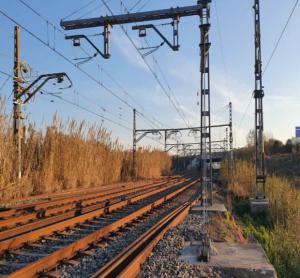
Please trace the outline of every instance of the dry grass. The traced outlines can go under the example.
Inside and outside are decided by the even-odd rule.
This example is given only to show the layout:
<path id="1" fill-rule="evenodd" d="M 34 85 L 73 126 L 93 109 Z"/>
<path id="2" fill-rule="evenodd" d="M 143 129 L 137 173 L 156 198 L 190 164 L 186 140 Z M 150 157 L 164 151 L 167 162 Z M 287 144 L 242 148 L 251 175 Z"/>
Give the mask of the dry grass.
<path id="1" fill-rule="evenodd" d="M 109 183 L 130 180 L 132 171 L 131 152 L 127 150 L 116 140 L 112 140 L 111 134 L 104 129 L 96 126 L 89 126 L 84 122 L 78 123 L 72 119 L 64 123 L 55 115 L 51 126 L 47 127 L 45 132 L 37 131 L 32 125 L 28 128 L 23 141 L 23 178 L 17 183 L 14 167 L 16 155 L 12 134 L 12 121 L 11 116 L 5 113 L 5 101 L 0 99 L 0 199 L 4 199 L 20 197 L 43 193 L 57 192 L 68 189 L 98 186 Z M 156 177 L 169 173 L 171 166 L 171 158 L 163 152 L 148 148 L 144 149 L 140 148 L 137 153 L 138 173 L 140 178 Z"/>

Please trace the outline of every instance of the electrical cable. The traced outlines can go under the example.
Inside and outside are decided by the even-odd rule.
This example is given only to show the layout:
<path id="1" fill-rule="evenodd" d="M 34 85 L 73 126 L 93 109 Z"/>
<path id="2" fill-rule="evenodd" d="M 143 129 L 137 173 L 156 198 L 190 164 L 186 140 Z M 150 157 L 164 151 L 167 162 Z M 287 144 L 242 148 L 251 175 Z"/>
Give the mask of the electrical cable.
<path id="1" fill-rule="evenodd" d="M 74 102 L 57 95 L 53 94 L 51 94 L 51 97 L 54 97 L 59 99 L 65 102 L 83 110 L 94 115 L 99 117 L 105 120 L 121 127 L 127 130 L 132 131 L 132 129 L 109 118 L 107 118 L 107 117 L 97 113 L 89 109 Z"/>
<path id="2" fill-rule="evenodd" d="M 63 20 L 64 20 L 79 12 L 80 11 L 81 11 L 92 4 L 93 3 L 97 1 L 98 0 L 91 0 L 91 1 L 84 5 L 72 12 L 68 15 L 63 18 Z"/>
<path id="3" fill-rule="evenodd" d="M 149 0 L 145 2 L 137 11 L 138 12 L 142 11 L 151 1 L 152 0 Z"/>
<path id="4" fill-rule="evenodd" d="M 119 25 L 122 30 L 131 43 L 139 54 L 140 56 L 143 60 L 147 67 L 150 71 L 154 77 L 158 84 L 161 88 L 163 92 L 167 97 L 177 112 L 178 114 L 183 120 L 188 127 L 189 125 L 185 119 L 180 112 L 180 111 L 176 105 L 176 104 L 167 91 L 158 77 L 158 76 L 156 73 L 142 54 L 139 50 L 137 46 L 126 30 L 123 25 Z M 105 0 L 101 0 L 104 4 L 109 12 L 110 12 L 113 17 L 114 15 L 114 14 L 112 10 L 110 8 L 104 1 Z"/>
<path id="5" fill-rule="evenodd" d="M 281 32 L 279 37 L 272 52 L 264 69 L 262 75 L 264 75 L 264 74 L 268 68 L 278 48 L 280 42 L 284 34 L 291 19 L 294 13 L 299 2 L 299 0 L 296 0 L 296 1 L 290 13 L 282 31 Z"/>
<path id="6" fill-rule="evenodd" d="M 175 108 L 187 126 L 189 126 L 185 119 L 186 116 L 183 110 L 179 108 L 182 106 L 180 104 L 176 98 L 174 93 L 163 72 L 153 52 L 151 53 L 152 59 L 154 63 L 157 67 L 168 89 L 173 97 L 174 101 L 174 105 L 178 107 L 178 110 Z M 145 63 L 146 61 L 144 54 L 141 53 L 139 47 L 138 49 L 134 43 L 134 46 L 138 52 L 141 56 L 144 61 Z M 121 5 L 124 7 L 125 11 L 129 14 L 130 12 L 122 0 L 120 0 Z M 148 47 L 150 47 L 150 45 L 146 37 L 144 39 Z M 160 24 L 163 25 L 170 25 L 170 23 L 166 23 L 164 24 Z M 126 30 L 126 36 L 129 36 Z M 171 102 L 172 102 L 170 98 L 169 98 Z M 108 7 L 108 5 L 105 6 Z"/>
<path id="7" fill-rule="evenodd" d="M 130 12 L 138 6 L 143 0 L 137 0 L 135 4 L 129 9 L 129 13 Z"/>
<path id="8" fill-rule="evenodd" d="M 1 14 L 8 19 L 17 25 L 19 25 L 22 29 L 33 37 L 37 40 L 42 44 L 50 49 L 58 55 L 85 75 L 101 87 L 105 89 L 105 91 L 111 94 L 118 99 L 123 103 L 133 109 L 134 107 L 126 101 L 120 97 L 119 97 L 117 93 L 116 93 L 105 85 L 103 82 L 101 82 L 89 73 L 83 69 L 77 66 L 67 57 L 64 54 L 48 45 L 45 41 L 21 24 L 11 17 L 5 13 L 0 9 L 0 14 Z"/>
<path id="9" fill-rule="evenodd" d="M 62 53 L 49 45 L 42 39 L 37 35 L 11 17 L 7 14 L 1 10 L 0 9 L 0 14 L 1 14 L 8 19 L 14 23 L 18 25 L 26 32 L 37 40 L 42 44 L 50 49 L 66 61 L 75 67 L 84 74 L 99 85 L 100 86 L 104 88 L 105 90 L 113 95 L 128 106 L 132 108 L 133 107 L 121 98 L 114 92 L 93 76 L 92 75 L 81 68 L 77 67 L 76 66 L 71 60 Z M 154 76 L 156 76 L 155 72 L 153 72 Z M 58 29 L 61 33 L 63 33 L 62 31 Z M 55 96 L 58 97 L 60 96 Z"/>
<path id="10" fill-rule="evenodd" d="M 57 27 L 51 22 L 43 16 L 37 11 L 22 0 L 18 0 L 21 1 L 19 2 L 23 4 L 29 9 L 37 15 L 48 24 L 48 23 L 50 24 L 63 35 L 65 36 L 66 35 L 61 29 Z M 137 103 L 129 93 L 124 89 L 123 88 L 122 92 L 133 100 L 137 104 L 141 107 L 141 105 Z M 148 122 L 153 124 L 153 121 L 147 117 L 142 113 L 141 112 L 141 116 L 145 118 Z M 84 50 L 85 54 L 89 55 L 89 53 L 82 47 L 80 47 L 83 52 Z M 159 124 L 163 126 L 163 124 L 158 120 L 154 118 L 154 120 L 158 122 Z M 102 66 L 101 68 L 106 75 L 108 75 L 108 74 Z M 110 74 L 110 79 L 115 83 L 116 83 L 115 78 L 114 80 Z M 108 0 L 104 3 L 107 3 L 112 0 Z M 75 64 L 76 67 L 79 67 L 77 66 L 79 65 Z M 144 107 L 142 110 L 146 111 L 145 110 Z M 97 65 L 100 67 L 100 66 L 98 63 Z M 131 109 L 134 107 L 130 107 Z M 100 5 L 103 6 L 104 4 Z M 119 83 L 118 86 L 120 87 Z M 95 1 L 90 1 L 93 2 Z M 48 45 L 49 47 L 49 44 Z"/>

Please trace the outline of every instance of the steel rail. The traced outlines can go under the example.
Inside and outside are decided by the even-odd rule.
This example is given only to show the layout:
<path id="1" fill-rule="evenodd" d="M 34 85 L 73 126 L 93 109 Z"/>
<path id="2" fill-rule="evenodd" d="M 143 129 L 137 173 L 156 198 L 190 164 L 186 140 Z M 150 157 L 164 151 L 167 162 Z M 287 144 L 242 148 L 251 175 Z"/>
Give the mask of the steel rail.
<path id="1" fill-rule="evenodd" d="M 195 201 L 190 201 L 181 205 L 170 213 L 157 223 L 149 230 L 142 235 L 125 249 L 117 256 L 106 264 L 94 274 L 91 278 L 98 278 L 121 277 L 125 278 L 132 277 L 136 277 L 139 273 L 142 265 L 147 259 L 156 245 L 163 237 L 165 233 L 182 222 L 189 212 L 190 208 Z"/>
<path id="2" fill-rule="evenodd" d="M 94 193 L 88 196 L 72 197 L 57 201 L 39 204 L 35 205 L 35 212 L 21 215 L 16 217 L 11 217 L 7 219 L 0 220 L 0 228 L 9 228 L 18 224 L 25 224 L 31 221 L 36 220 L 41 220 L 53 215 L 65 212 L 71 210 L 78 210 L 88 206 L 124 195 L 159 186 L 165 185 L 169 181 L 160 182 L 149 184 L 145 184 L 138 186 L 133 186 L 127 189 L 122 189 L 118 188 L 110 190 L 112 192 L 106 192 L 100 193 L 96 195 Z M 1 233 L 0 231 L 0 240 L 2 240 Z"/>
<path id="3" fill-rule="evenodd" d="M 43 258 L 26 266 L 7 276 L 8 278 L 17 277 L 36 277 L 40 273 L 51 269 L 57 265 L 60 261 L 70 259 L 80 251 L 82 251 L 89 247 L 90 245 L 113 232 L 115 232 L 125 225 L 131 222 L 140 217 L 154 208 L 171 199 L 180 194 L 180 193 L 194 185 L 198 181 L 194 179 L 190 179 L 185 185 L 180 187 L 172 192 L 133 212 L 123 218 L 116 221 L 94 232 L 67 246 L 62 248 Z"/>
<path id="4" fill-rule="evenodd" d="M 43 198 L 43 200 L 34 203 L 26 204 L 19 205 L 7 210 L 0 211 L 0 218 L 5 218 L 13 216 L 22 213 L 30 211 L 37 211 L 40 209 L 44 209 L 50 207 L 68 203 L 80 200 L 84 198 L 88 198 L 91 196 L 95 196 L 95 194 L 100 194 L 119 191 L 121 189 L 128 188 L 132 188 L 149 184 L 158 183 L 163 181 L 163 179 L 159 179 L 156 181 L 150 181 L 146 183 L 137 186 L 134 182 L 124 186 L 122 183 L 116 185 L 111 188 L 107 188 L 108 186 L 111 187 L 111 185 L 104 186 L 100 188 L 90 190 L 86 190 L 73 192 L 71 191 L 67 193 L 61 193 L 65 196 L 52 195 L 54 196 L 48 195 L 44 195 L 32 197 L 29 197 L 31 200 Z"/>
<path id="5" fill-rule="evenodd" d="M 8 250 L 12 249 L 16 249 L 22 247 L 26 243 L 34 242 L 42 237 L 44 237 L 56 232 L 64 230 L 73 226 L 103 215 L 117 210 L 118 209 L 125 207 L 130 204 L 155 195 L 164 191 L 170 188 L 180 185 L 183 181 L 180 181 L 163 188 L 159 188 L 121 201 L 98 209 L 60 222 L 32 231 L 33 232 L 23 234 L 0 242 L 0 254 Z"/>
<path id="6" fill-rule="evenodd" d="M 169 182 L 183 181 L 183 179 L 177 179 L 157 184 L 147 186 L 143 186 L 138 190 L 134 189 L 126 190 L 125 191 L 116 193 L 107 198 L 109 196 L 99 197 L 91 200 L 83 201 L 78 207 L 78 204 L 73 204 L 65 206 L 64 208 L 68 207 L 72 209 L 61 214 L 46 218 L 39 219 L 38 221 L 31 222 L 17 227 L 0 232 L 0 242 L 7 239 L 23 234 L 27 232 L 31 232 L 37 229 L 48 226 L 52 224 L 60 222 L 69 219 L 78 215 L 79 214 L 83 214 L 100 209 L 104 209 L 109 205 L 115 204 L 119 202 L 139 195 L 139 194 L 148 192 L 157 188 L 164 186 Z M 46 215 L 49 215 L 54 212 L 52 208 L 52 210 L 48 210 Z M 61 210 L 61 207 L 58 208 Z M 169 187 L 165 187 L 165 189 Z"/>

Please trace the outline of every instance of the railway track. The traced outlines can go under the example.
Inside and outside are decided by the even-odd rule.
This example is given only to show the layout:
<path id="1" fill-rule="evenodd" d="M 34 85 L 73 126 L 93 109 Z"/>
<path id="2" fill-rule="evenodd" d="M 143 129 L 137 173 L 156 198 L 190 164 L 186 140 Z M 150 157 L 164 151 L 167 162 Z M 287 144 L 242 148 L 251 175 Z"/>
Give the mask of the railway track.
<path id="1" fill-rule="evenodd" d="M 132 186 L 125 188 L 116 188 L 110 189 L 105 192 L 95 192 L 84 195 L 77 196 L 72 195 L 65 198 L 55 199 L 46 202 L 44 201 L 34 204 L 26 205 L 2 212 L 0 212 L 0 233 L 0 241 L 14 237 L 30 231 L 30 232 L 39 228 L 45 227 L 51 224 L 60 222 L 64 220 L 69 219 L 77 215 L 82 214 L 96 210 L 117 202 L 127 199 L 133 196 L 138 195 L 142 192 L 148 191 L 166 186 L 168 183 L 173 182 L 180 181 L 180 178 L 170 178 L 163 181 L 159 180 L 155 182 L 143 184 L 136 186 Z"/>
<path id="2" fill-rule="evenodd" d="M 69 219 L 47 225 L 30 232 L 25 232 L 1 241 L 0 242 L 0 251 L 2 255 L 0 259 L 0 275 L 11 277 L 34 277 L 51 269 L 63 261 L 67 264 L 76 265 L 76 261 L 70 259 L 77 255 L 91 255 L 88 249 L 96 244 L 104 238 L 111 237 L 112 233 L 117 233 L 123 227 L 129 223 L 137 219 L 191 187 L 196 182 L 196 178 L 185 178 L 183 179 L 173 179 L 165 182 L 152 185 L 150 189 L 141 188 L 141 190 L 132 194 L 119 196 L 115 201 L 105 202 L 103 207 L 98 207 L 97 209 L 76 215 Z"/>

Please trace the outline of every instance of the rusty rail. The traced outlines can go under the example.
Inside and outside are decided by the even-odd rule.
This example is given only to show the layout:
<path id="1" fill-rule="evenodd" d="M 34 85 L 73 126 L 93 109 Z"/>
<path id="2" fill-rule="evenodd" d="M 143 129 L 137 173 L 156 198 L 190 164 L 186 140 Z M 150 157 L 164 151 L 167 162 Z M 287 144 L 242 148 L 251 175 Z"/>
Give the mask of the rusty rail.
<path id="1" fill-rule="evenodd" d="M 131 222 L 140 217 L 154 208 L 169 200 L 173 198 L 182 192 L 195 184 L 198 181 L 194 179 L 188 182 L 183 186 L 180 187 L 168 194 L 158 199 L 152 203 L 147 205 L 116 221 L 100 229 L 77 241 L 37 261 L 28 265 L 21 269 L 9 275 L 8 277 L 34 277 L 41 272 L 49 270 L 53 268 L 60 261 L 72 258 L 78 252 L 86 249 L 88 246 L 113 232 L 117 231 L 119 229 L 123 226 Z M 18 241 L 12 241 L 8 244 L 6 244 L 6 248 L 10 248 L 19 246 Z M 164 190 L 160 189 L 156 192 L 148 193 L 144 194 L 143 198 L 145 198 L 163 191 Z M 138 197 L 132 198 L 130 202 L 135 202 L 141 199 L 139 195 Z M 117 204 L 119 208 L 119 203 L 111 206 L 115 209 Z M 30 235 L 26 240 L 31 241 L 32 239 Z"/>
<path id="2" fill-rule="evenodd" d="M 48 196 L 48 198 L 39 201 L 34 203 L 26 204 L 21 205 L 13 207 L 11 209 L 0 211 L 0 218 L 5 219 L 9 217 L 13 217 L 15 215 L 22 214 L 30 212 L 34 212 L 38 213 L 42 210 L 46 210 L 49 208 L 57 206 L 62 206 L 68 204 L 74 203 L 80 201 L 88 200 L 97 196 L 101 196 L 105 194 L 120 192 L 120 190 L 133 189 L 168 181 L 170 178 L 165 179 L 159 179 L 154 181 L 147 182 L 140 185 L 133 184 L 125 185 L 120 184 L 117 186 L 110 188 L 106 188 L 108 186 L 91 190 L 84 191 L 64 193 L 60 197 L 55 195 L 52 197 Z M 7 224 L 1 224 L 2 223 L 6 223 L 0 220 L 0 227 L 2 227 Z M 35 198 L 39 198 L 38 196 Z"/>
<path id="3" fill-rule="evenodd" d="M 164 186 L 171 181 L 166 181 L 164 182 L 156 183 L 149 185 L 144 185 L 134 188 L 127 189 L 121 190 L 120 189 L 112 193 L 108 193 L 96 196 L 92 198 L 85 199 L 83 196 L 81 201 L 63 205 L 58 207 L 50 208 L 32 213 L 15 217 L 0 221 L 0 227 L 14 227 L 16 228 L 7 229 L 0 232 L 0 241 L 32 230 L 60 221 L 65 220 L 74 216 L 79 213 L 83 214 L 103 207 L 109 202 L 111 203 L 115 203 L 123 199 L 125 199 L 126 195 L 132 194 L 132 195 L 141 193 L 154 188 L 158 188 Z M 17 224 L 24 224 L 21 226 L 15 227 Z M 173 179 L 174 182 L 179 179 Z"/>
<path id="4" fill-rule="evenodd" d="M 171 184 L 171 185 L 161 188 L 155 188 L 149 192 L 147 192 L 140 194 L 107 206 L 102 207 L 90 212 L 58 222 L 50 223 L 53 225 L 48 225 L 39 229 L 11 238 L 4 240 L 0 242 L 0 254 L 9 249 L 13 249 L 20 248 L 23 244 L 35 241 L 44 236 L 46 236 L 58 231 L 60 231 L 78 224 L 82 223 L 86 221 L 103 215 L 109 213 L 126 206 L 131 203 L 133 203 L 157 194 L 164 191 L 169 188 L 175 186 L 179 185 L 182 181 Z M 59 217 L 63 218 L 65 215 L 60 215 Z"/>
<path id="5" fill-rule="evenodd" d="M 165 233 L 182 222 L 189 212 L 191 206 L 194 202 L 186 202 L 174 210 L 166 216 L 160 221 L 131 244 L 122 252 L 112 260 L 106 264 L 94 274 L 91 278 L 103 278 L 118 277 L 127 278 L 136 277 L 139 273 L 142 265 L 147 259 L 156 245 L 163 237 Z"/>

